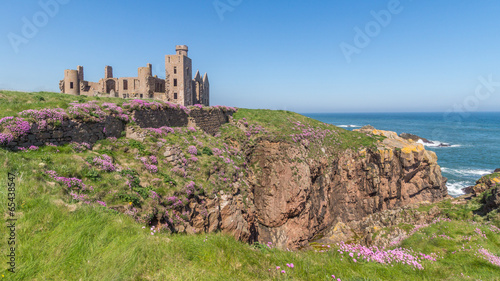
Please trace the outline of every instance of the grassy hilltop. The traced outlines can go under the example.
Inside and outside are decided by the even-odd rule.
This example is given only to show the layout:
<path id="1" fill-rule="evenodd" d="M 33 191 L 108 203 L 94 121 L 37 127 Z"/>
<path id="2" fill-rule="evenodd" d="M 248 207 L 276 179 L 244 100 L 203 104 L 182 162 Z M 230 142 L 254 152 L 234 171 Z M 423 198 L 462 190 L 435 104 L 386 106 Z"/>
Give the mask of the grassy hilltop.
<path id="1" fill-rule="evenodd" d="M 222 233 L 185 235 L 171 234 L 165 229 L 151 229 L 146 222 L 150 220 L 151 209 L 156 207 L 154 194 L 175 199 L 172 204 L 183 202 L 180 194 L 188 192 L 202 192 L 208 196 L 220 190 L 230 191 L 234 188 L 232 179 L 245 177 L 248 168 L 243 151 L 238 149 L 241 144 L 250 145 L 260 139 L 278 139 L 295 143 L 304 128 L 321 138 L 333 154 L 348 149 L 356 150 L 365 147 L 373 147 L 378 139 L 362 134 L 348 131 L 287 111 L 239 109 L 234 115 L 234 122 L 224 125 L 219 135 L 211 136 L 195 129 L 184 128 L 171 133 L 153 131 L 142 141 L 123 138 L 100 140 L 90 149 L 82 145 L 46 146 L 31 150 L 14 152 L 0 148 L 0 203 L 4 219 L 8 218 L 7 174 L 14 173 L 16 188 L 16 273 L 7 272 L 6 255 L 9 251 L 6 238 L 0 243 L 2 280 L 332 280 L 332 275 L 343 280 L 500 280 L 500 223 L 496 211 L 481 215 L 483 195 L 463 204 L 448 200 L 435 204 L 422 204 L 418 208 L 424 211 L 434 207 L 440 210 L 442 218 L 429 225 L 409 226 L 414 233 L 399 245 L 373 255 L 360 246 L 339 251 L 336 245 L 312 245 L 310 250 L 292 252 L 275 249 L 272 245 L 248 245 Z M 118 98 L 77 97 L 53 93 L 28 93 L 0 91 L 0 117 L 13 116 L 26 109 L 68 108 L 71 102 L 113 102 L 120 106 L 126 101 Z M 161 147 L 176 144 L 188 158 L 182 169 L 177 169 L 167 162 Z M 312 140 L 310 146 L 310 156 L 314 157 L 320 150 Z M 7 228 L 1 227 L 0 236 L 7 237 L 9 233 Z M 246 126 L 247 135 L 237 127 Z M 375 262 L 392 259 L 391 263 Z M 397 246 L 409 250 L 397 250 Z"/>

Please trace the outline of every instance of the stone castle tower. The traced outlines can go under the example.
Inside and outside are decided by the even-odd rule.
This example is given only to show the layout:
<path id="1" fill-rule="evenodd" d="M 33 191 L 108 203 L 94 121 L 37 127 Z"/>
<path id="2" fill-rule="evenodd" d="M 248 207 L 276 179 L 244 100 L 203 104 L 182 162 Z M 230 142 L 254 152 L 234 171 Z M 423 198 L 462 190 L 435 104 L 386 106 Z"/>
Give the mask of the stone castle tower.
<path id="1" fill-rule="evenodd" d="M 186 106 L 190 105 L 199 104 L 209 106 L 209 85 L 208 76 L 206 72 L 202 80 L 198 70 L 194 79 L 192 77 L 192 62 L 188 55 L 188 47 L 184 45 L 177 45 L 175 55 L 166 55 L 165 62 L 166 79 L 161 79 L 152 75 L 152 65 L 148 63 L 146 67 L 138 68 L 138 77 L 129 77 L 113 78 L 113 70 L 111 66 L 106 66 L 104 76 L 99 82 L 90 82 L 84 80 L 83 66 L 78 66 L 76 70 L 65 70 L 64 75 L 64 79 L 59 82 L 59 86 L 62 93 L 74 95 L 99 96 L 130 98 L 145 98 L 161 100 L 179 104 Z"/>

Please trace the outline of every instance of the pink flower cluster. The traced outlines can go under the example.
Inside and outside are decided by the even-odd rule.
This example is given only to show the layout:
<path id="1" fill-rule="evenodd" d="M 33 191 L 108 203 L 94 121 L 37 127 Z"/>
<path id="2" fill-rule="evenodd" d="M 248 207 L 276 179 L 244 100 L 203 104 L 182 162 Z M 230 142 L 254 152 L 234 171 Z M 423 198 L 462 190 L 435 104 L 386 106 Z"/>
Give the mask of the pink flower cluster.
<path id="1" fill-rule="evenodd" d="M 267 134 L 269 133 L 266 128 L 265 128 L 260 125 L 250 125 L 247 130 L 245 134 L 246 136 L 250 138 L 252 135 L 256 135 L 262 133 Z"/>
<path id="2" fill-rule="evenodd" d="M 500 233 L 500 228 L 499 228 L 494 225 L 490 225 L 489 228 L 489 230 L 495 233 Z"/>
<path id="3" fill-rule="evenodd" d="M 29 122 L 22 118 L 16 117 L 5 117 L 0 120 L 0 135 L 0 145 L 4 145 L 8 144 L 17 138 L 25 135 L 30 132 L 31 127 Z"/>
<path id="4" fill-rule="evenodd" d="M 99 169 L 110 172 L 116 171 L 116 167 L 112 164 L 113 161 L 111 157 L 105 154 L 102 154 L 104 155 L 94 157 L 91 164 L 93 164 L 99 168 Z"/>
<path id="5" fill-rule="evenodd" d="M 141 157 L 140 159 L 146 169 L 147 170 L 152 173 L 156 173 L 158 172 L 158 168 L 157 166 L 158 162 L 156 157 L 155 156 L 151 156 L 149 157 Z"/>
<path id="6" fill-rule="evenodd" d="M 160 136 L 168 136 L 166 135 L 175 133 L 175 131 L 173 128 L 165 126 L 158 128 L 146 128 L 146 130 L 150 133 L 151 133 L 155 136 L 159 137 Z"/>
<path id="7" fill-rule="evenodd" d="M 105 109 L 111 112 L 111 113 L 120 114 L 124 113 L 123 109 L 114 103 L 103 103 L 102 106 Z"/>
<path id="8" fill-rule="evenodd" d="M 423 268 L 421 263 L 423 260 L 436 261 L 435 254 L 428 255 L 421 253 L 416 253 L 411 250 L 403 248 L 398 248 L 391 250 L 384 250 L 377 247 L 368 247 L 356 244 L 346 244 L 342 242 L 338 244 L 339 248 L 338 252 L 342 255 L 347 252 L 354 262 L 357 262 L 355 255 L 358 259 L 362 259 L 368 262 L 375 262 L 383 264 L 387 264 L 398 263 L 410 265 L 416 269 L 422 270 Z"/>
<path id="9" fill-rule="evenodd" d="M 68 108 L 67 112 L 69 116 L 75 119 L 84 121 L 85 122 L 102 122 L 105 120 L 106 114 L 96 102 L 97 101 L 91 101 L 87 103 L 70 103 L 71 106 Z"/>
<path id="10" fill-rule="evenodd" d="M 299 122 L 295 122 L 294 130 L 298 130 L 302 132 L 300 133 L 292 134 L 291 136 L 293 141 L 297 143 L 303 140 L 322 140 L 328 136 L 334 134 L 334 131 L 329 130 L 327 129 L 315 128 L 307 126 Z"/>
<path id="11" fill-rule="evenodd" d="M 151 193 L 150 198 L 155 199 L 160 199 L 160 197 L 155 191 L 151 190 L 150 193 Z"/>
<path id="12" fill-rule="evenodd" d="M 72 199 L 77 201 L 81 201 L 87 204 L 90 204 L 90 201 L 88 199 L 88 195 L 84 194 L 80 194 L 76 193 L 73 191 L 71 191 L 70 194 L 71 197 L 72 195 Z"/>
<path id="13" fill-rule="evenodd" d="M 479 252 L 483 257 L 485 259 L 488 261 L 492 264 L 500 267 L 500 257 L 494 255 L 487 250 L 487 249 L 482 248 L 478 250 L 478 254 Z"/>
<path id="14" fill-rule="evenodd" d="M 96 202 L 100 205 L 104 207 L 106 207 L 106 203 L 102 201 L 96 200 Z"/>
<path id="15" fill-rule="evenodd" d="M 213 106 L 213 108 L 220 109 L 226 112 L 236 112 L 237 110 L 237 108 L 233 107 L 226 106 L 216 105 L 217 106 Z"/>
<path id="16" fill-rule="evenodd" d="M 91 149 L 91 145 L 85 142 L 80 143 L 74 142 L 72 142 L 71 145 L 73 149 L 77 152 L 82 152 L 86 150 L 90 150 Z"/>
<path id="17" fill-rule="evenodd" d="M 42 130 L 46 129 L 49 124 L 54 124 L 58 122 L 62 122 L 68 116 L 64 110 L 60 108 L 56 108 L 52 109 L 47 109 L 35 110 L 31 109 L 23 111 L 19 113 L 20 116 L 28 119 L 33 122 L 37 123 L 38 129 Z"/>
<path id="18" fill-rule="evenodd" d="M 194 194 L 195 188 L 195 182 L 191 181 L 185 186 L 185 191 L 188 196 Z"/>
<path id="19" fill-rule="evenodd" d="M 12 116 L 6 116 L 8 117 L 4 117 L 0 119 L 0 124 L 1 126 L 4 122 L 5 123 L 10 120 L 14 119 L 14 117 Z"/>
<path id="20" fill-rule="evenodd" d="M 114 103 L 103 103 L 102 106 L 104 109 L 105 110 L 110 112 L 110 115 L 112 115 L 121 120 L 125 122 L 129 122 L 130 118 L 129 115 L 124 112 L 123 108 L 122 108 Z"/>
<path id="21" fill-rule="evenodd" d="M 74 177 L 70 178 L 63 177 L 59 177 L 55 171 L 51 170 L 50 170 L 45 173 L 48 175 L 57 182 L 61 183 L 67 186 L 68 188 L 69 189 L 79 191 L 93 190 L 93 188 L 94 187 L 85 185 L 82 180 Z"/>
<path id="22" fill-rule="evenodd" d="M 197 155 L 198 153 L 198 151 L 196 147 L 194 146 L 189 146 L 188 149 L 188 153 L 193 155 Z"/>
<path id="23" fill-rule="evenodd" d="M 178 108 L 182 109 L 187 113 L 187 108 L 181 105 L 168 102 L 156 101 L 151 101 L 153 102 L 136 99 L 135 99 L 127 103 L 123 103 L 123 107 L 128 109 L 131 110 L 139 110 L 146 109 L 157 110 L 161 110 L 169 108 Z"/>
<path id="24" fill-rule="evenodd" d="M 487 239 L 487 238 L 486 234 L 481 231 L 481 229 L 477 228 L 473 231 L 475 231 L 475 233 L 479 235 L 479 236 L 484 238 Z"/>

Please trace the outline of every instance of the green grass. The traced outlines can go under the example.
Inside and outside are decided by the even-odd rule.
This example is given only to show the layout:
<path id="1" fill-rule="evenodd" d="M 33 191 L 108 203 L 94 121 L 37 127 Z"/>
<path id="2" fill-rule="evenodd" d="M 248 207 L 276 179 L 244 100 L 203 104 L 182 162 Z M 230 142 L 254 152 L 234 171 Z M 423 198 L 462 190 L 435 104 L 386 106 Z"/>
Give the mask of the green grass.
<path id="1" fill-rule="evenodd" d="M 17 231 L 17 273 L 5 272 L 6 265 L 2 263 L 3 274 L 10 280 L 332 280 L 329 276 L 333 274 L 345 280 L 469 280 L 460 277 L 460 273 L 482 280 L 498 280 L 500 268 L 494 266 L 468 252 L 449 253 L 461 247 L 461 242 L 440 239 L 428 240 L 430 234 L 445 232 L 450 236 L 471 235 L 475 226 L 459 221 L 440 223 L 429 228 L 404 242 L 403 246 L 410 247 L 417 251 L 442 253 L 446 257 L 432 264 L 426 262 L 424 271 L 416 271 L 407 266 L 401 265 L 390 266 L 365 262 L 355 263 L 340 256 L 337 252 L 317 253 L 310 251 L 290 252 L 251 246 L 237 241 L 225 234 L 173 235 L 161 233 L 151 237 L 150 231 L 126 216 L 102 207 L 90 206 L 78 206 L 74 211 L 57 201 L 61 191 L 59 187 L 46 185 L 40 177 L 29 175 L 31 170 L 38 170 L 35 162 L 10 155 L 7 159 L 10 169 L 2 165 L 0 181 L 5 183 L 7 170 L 17 170 L 17 201 L 19 205 L 17 213 L 18 220 Z M 486 232 L 489 239 L 480 244 L 496 251 L 496 255 L 500 254 L 499 236 Z M 276 273 L 275 266 L 280 266 L 287 271 L 286 275 Z M 1 205 L 5 206 L 5 193 L 2 189 Z M 285 263 L 294 263 L 295 269 L 286 268 Z M 1 228 L 0 232 L 3 238 L 7 234 L 5 228 Z M 5 242 L 1 246 L 2 253 L 6 252 Z"/>
<path id="2" fill-rule="evenodd" d="M 5 220 L 7 212 L 7 174 L 16 173 L 16 239 L 17 273 L 11 274 L 5 261 L 9 246 L 4 238 L 0 244 L 0 270 L 4 280 L 331 280 L 331 274 L 344 280 L 500 280 L 500 269 L 469 252 L 462 251 L 454 254 L 464 243 L 460 237 L 474 235 L 476 227 L 485 232 L 489 239 L 476 239 L 470 246 L 481 246 L 500 256 L 500 234 L 492 232 L 484 223 L 488 218 L 477 215 L 482 198 L 474 199 L 466 205 L 456 205 L 447 200 L 437 204 L 421 205 L 426 212 L 436 205 L 446 217 L 454 218 L 453 222 L 443 222 L 421 230 L 403 242 L 403 246 L 428 254 L 434 251 L 444 257 L 433 263 L 424 262 L 424 270 L 414 270 L 409 266 L 398 264 L 392 266 L 362 261 L 355 263 L 334 251 L 320 253 L 310 250 L 291 252 L 242 243 L 223 233 L 188 235 L 160 233 L 151 236 L 149 228 L 126 215 L 95 204 L 88 205 L 72 201 L 62 185 L 55 183 L 45 174 L 45 170 L 54 170 L 62 176 L 81 178 L 87 184 L 94 186 L 93 198 L 104 200 L 109 206 L 118 207 L 128 204 L 128 200 L 123 200 L 109 192 L 114 191 L 131 194 L 120 172 L 106 172 L 88 166 L 84 160 L 100 154 L 109 154 L 115 163 L 138 171 L 141 188 L 151 188 L 164 196 L 169 196 L 180 190 L 191 180 L 202 183 L 207 193 L 230 188 L 219 182 L 213 184 L 205 180 L 214 164 L 228 173 L 235 173 L 234 169 L 212 154 L 214 149 L 234 142 L 251 144 L 263 139 L 290 141 L 290 134 L 296 133 L 292 123 L 298 121 L 311 127 L 336 131 L 338 138 L 314 145 L 328 146 L 336 143 L 338 151 L 348 148 L 357 149 L 374 145 L 378 139 L 325 124 L 292 112 L 240 109 L 234 116 L 235 120 L 247 119 L 249 123 L 261 125 L 269 129 L 269 134 L 260 134 L 249 139 L 235 125 L 225 124 L 219 138 L 205 135 L 201 132 L 187 132 L 168 135 L 165 139 L 166 145 L 178 145 L 184 153 L 194 141 L 200 142 L 197 163 L 190 172 L 191 179 L 172 174 L 170 164 L 164 164 L 163 150 L 155 148 L 159 138 L 148 138 L 143 143 L 124 139 L 99 141 L 94 150 L 77 153 L 68 145 L 57 147 L 43 147 L 36 151 L 24 152 L 12 152 L 0 148 L 0 207 Z M 0 117 L 11 115 L 28 108 L 64 107 L 79 97 L 50 93 L 20 93 L 1 91 Z M 156 155 L 159 159 L 160 174 L 151 174 L 145 171 L 136 156 Z M 243 153 L 237 153 L 230 158 L 240 167 L 245 160 Z M 447 235 L 453 239 L 430 238 L 434 233 Z M 8 237 L 7 228 L 1 227 L 0 237 Z M 148 201 L 141 197 L 135 204 L 147 205 Z M 413 226 L 400 223 L 399 228 L 410 230 Z M 276 271 L 276 265 L 287 271 L 285 275 Z M 286 268 L 285 263 L 294 263 L 294 269 Z M 153 185 L 153 178 L 159 178 L 161 183 Z M 115 99 L 100 99 L 115 102 Z M 462 273 L 472 278 L 463 278 Z"/>
<path id="3" fill-rule="evenodd" d="M 310 128 L 322 130 L 328 130 L 334 133 L 323 139 L 320 144 L 321 147 L 310 146 L 309 149 L 312 153 L 308 156 L 313 157 L 323 154 L 319 150 L 325 147 L 333 156 L 347 149 L 358 150 L 367 147 L 374 148 L 378 140 L 382 140 L 386 137 L 374 136 L 368 136 L 365 134 L 347 130 L 328 124 L 319 121 L 293 112 L 281 110 L 247 109 L 241 108 L 233 115 L 235 121 L 246 119 L 251 124 L 256 124 L 264 127 L 269 130 L 269 134 L 265 137 L 275 140 L 284 140 L 292 143 L 292 135 L 302 133 L 301 129 L 297 130 L 294 123 L 299 122 L 306 126 L 302 128 Z"/>
<path id="4" fill-rule="evenodd" d="M 19 112 L 29 109 L 58 108 L 66 109 L 71 102 L 85 102 L 93 100 L 97 100 L 100 102 L 113 102 L 119 104 L 121 104 L 126 100 L 119 98 L 89 97 L 85 96 L 74 96 L 66 94 L 46 92 L 36 92 L 32 93 L 11 91 L 0 90 L 0 118 L 8 116 L 14 116 Z"/>

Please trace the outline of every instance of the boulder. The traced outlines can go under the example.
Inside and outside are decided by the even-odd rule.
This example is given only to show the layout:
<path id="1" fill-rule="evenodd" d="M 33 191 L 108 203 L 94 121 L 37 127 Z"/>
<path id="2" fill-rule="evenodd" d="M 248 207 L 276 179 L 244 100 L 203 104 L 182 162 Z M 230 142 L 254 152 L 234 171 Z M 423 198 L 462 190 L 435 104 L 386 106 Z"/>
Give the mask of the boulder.
<path id="1" fill-rule="evenodd" d="M 405 133 L 401 133 L 399 136 L 404 139 L 409 140 L 413 140 L 411 141 L 418 142 L 416 141 L 421 140 L 425 143 L 432 143 L 432 142 L 425 138 L 423 138 L 419 136 L 413 134 Z"/>

